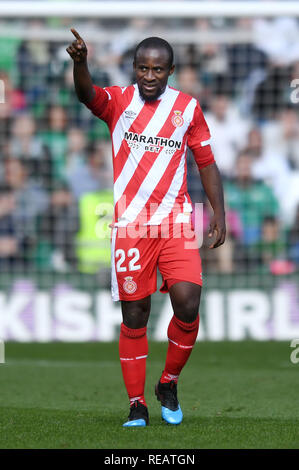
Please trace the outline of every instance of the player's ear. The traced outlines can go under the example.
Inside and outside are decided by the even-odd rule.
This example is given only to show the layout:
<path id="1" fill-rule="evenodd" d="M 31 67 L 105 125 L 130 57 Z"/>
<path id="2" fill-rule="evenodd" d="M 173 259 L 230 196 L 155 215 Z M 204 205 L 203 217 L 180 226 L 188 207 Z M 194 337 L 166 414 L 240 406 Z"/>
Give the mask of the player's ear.
<path id="1" fill-rule="evenodd" d="M 175 69 L 175 65 L 172 65 L 169 70 L 169 75 L 172 75 L 173 74 Z"/>

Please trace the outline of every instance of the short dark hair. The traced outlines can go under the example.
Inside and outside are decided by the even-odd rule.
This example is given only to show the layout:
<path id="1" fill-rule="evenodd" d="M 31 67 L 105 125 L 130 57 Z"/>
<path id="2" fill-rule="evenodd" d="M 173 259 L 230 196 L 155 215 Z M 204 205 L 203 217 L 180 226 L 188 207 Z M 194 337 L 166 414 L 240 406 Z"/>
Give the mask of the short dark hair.
<path id="1" fill-rule="evenodd" d="M 168 55 L 168 62 L 169 68 L 173 65 L 174 55 L 173 50 L 169 43 L 165 40 L 161 38 L 157 37 L 149 37 L 140 42 L 137 46 L 135 50 L 134 57 L 134 62 L 136 63 L 138 51 L 143 48 L 146 49 L 152 48 L 159 49 L 165 49 Z"/>

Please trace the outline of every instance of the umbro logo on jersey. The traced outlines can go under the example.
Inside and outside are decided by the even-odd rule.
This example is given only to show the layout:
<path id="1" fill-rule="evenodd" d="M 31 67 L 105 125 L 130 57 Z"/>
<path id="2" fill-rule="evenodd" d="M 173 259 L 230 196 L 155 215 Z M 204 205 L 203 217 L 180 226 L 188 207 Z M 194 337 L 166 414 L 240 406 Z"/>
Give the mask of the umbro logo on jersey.
<path id="1" fill-rule="evenodd" d="M 130 118 L 130 119 L 134 118 L 137 114 L 136 112 L 130 110 L 126 110 L 125 113 L 126 118 Z"/>

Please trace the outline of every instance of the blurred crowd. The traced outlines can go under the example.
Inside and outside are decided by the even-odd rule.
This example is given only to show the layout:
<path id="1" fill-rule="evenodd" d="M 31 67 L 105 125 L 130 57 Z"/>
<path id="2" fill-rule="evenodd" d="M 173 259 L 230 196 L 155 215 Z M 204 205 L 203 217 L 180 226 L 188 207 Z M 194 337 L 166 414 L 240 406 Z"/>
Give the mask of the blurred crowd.
<path id="1" fill-rule="evenodd" d="M 177 32 L 190 30 L 199 35 L 212 31 L 246 31 L 251 40 L 200 43 L 174 42 L 176 70 L 169 84 L 199 99 L 211 132 L 214 155 L 223 178 L 228 232 L 226 244 L 216 250 L 209 250 L 205 242 L 201 252 L 206 271 L 227 273 L 260 271 L 283 274 L 299 271 L 299 58 L 299 21 L 290 18 L 256 19 L 239 18 L 234 20 L 206 19 L 164 21 L 153 24 L 152 20 L 110 21 L 89 20 L 81 25 L 83 30 L 109 28 L 114 31 L 113 40 L 99 43 L 87 40 L 89 67 L 94 83 L 100 86 L 125 85 L 133 81 L 132 67 L 133 53 L 141 34 L 163 36 L 163 27 Z M 95 118 L 76 98 L 73 84 L 72 63 L 65 50 L 68 44 L 60 40 L 20 39 L 0 36 L 0 79 L 4 85 L 5 99 L 0 106 L 0 272 L 52 270 L 59 272 L 84 272 L 93 274 L 109 264 L 106 245 L 99 248 L 95 228 L 100 217 L 94 208 L 103 201 L 112 201 L 112 169 L 110 137 L 106 124 Z M 205 196 L 192 155 L 188 155 L 188 189 L 193 202 L 204 202 L 203 228 L 207 234 L 211 211 Z M 70 28 L 70 20 L 27 20 L 27 28 Z"/>

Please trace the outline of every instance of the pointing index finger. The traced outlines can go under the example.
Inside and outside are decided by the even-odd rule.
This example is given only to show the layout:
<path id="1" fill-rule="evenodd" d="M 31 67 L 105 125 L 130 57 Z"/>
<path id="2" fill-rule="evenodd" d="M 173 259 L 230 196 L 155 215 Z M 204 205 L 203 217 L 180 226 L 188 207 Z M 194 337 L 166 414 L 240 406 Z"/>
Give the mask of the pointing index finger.
<path id="1" fill-rule="evenodd" d="M 83 41 L 83 40 L 77 31 L 73 28 L 71 28 L 71 31 L 77 40 L 79 40 Z"/>

